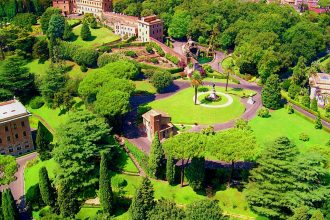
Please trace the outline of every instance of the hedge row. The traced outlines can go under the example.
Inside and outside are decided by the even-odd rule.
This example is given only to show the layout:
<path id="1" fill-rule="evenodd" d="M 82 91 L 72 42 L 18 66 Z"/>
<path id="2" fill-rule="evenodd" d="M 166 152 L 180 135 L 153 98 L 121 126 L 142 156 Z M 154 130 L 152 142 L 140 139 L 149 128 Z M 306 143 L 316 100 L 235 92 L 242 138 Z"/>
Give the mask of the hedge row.
<path id="1" fill-rule="evenodd" d="M 157 52 L 160 56 L 165 56 L 165 53 L 161 47 L 161 45 L 160 47 L 157 43 L 153 42 L 150 42 L 150 44 Z"/>
<path id="2" fill-rule="evenodd" d="M 128 141 L 126 139 L 125 141 L 125 145 L 129 151 L 135 158 L 142 168 L 146 173 L 150 173 L 149 170 L 148 165 L 149 157 L 143 152 L 134 145 Z"/>
<path id="3" fill-rule="evenodd" d="M 167 53 L 166 55 L 165 53 L 165 58 L 170 61 L 177 65 L 178 65 L 178 64 L 180 60 L 176 57 L 171 54 Z"/>
<path id="4" fill-rule="evenodd" d="M 122 42 L 118 43 L 116 42 L 115 44 L 111 45 L 112 44 L 103 45 L 98 47 L 98 51 L 103 52 L 112 52 L 110 51 L 114 48 L 120 48 L 118 49 L 132 46 L 144 46 L 148 43 L 142 42 L 132 42 L 126 43 L 128 42 Z"/>
<path id="5" fill-rule="evenodd" d="M 167 71 L 171 73 L 172 74 L 178 73 L 183 71 L 183 69 L 181 68 L 176 68 L 168 69 L 155 66 L 144 63 L 140 63 L 138 64 L 141 69 L 149 69 L 158 70 Z"/>
<path id="6" fill-rule="evenodd" d="M 318 112 L 316 112 L 304 106 L 300 103 L 290 98 L 285 92 L 281 92 L 282 96 L 283 97 L 289 102 L 293 104 L 310 113 L 314 115 L 315 116 L 319 115 L 318 114 Z M 326 118 L 325 116 L 321 115 L 321 119 L 330 123 L 330 119 Z"/>

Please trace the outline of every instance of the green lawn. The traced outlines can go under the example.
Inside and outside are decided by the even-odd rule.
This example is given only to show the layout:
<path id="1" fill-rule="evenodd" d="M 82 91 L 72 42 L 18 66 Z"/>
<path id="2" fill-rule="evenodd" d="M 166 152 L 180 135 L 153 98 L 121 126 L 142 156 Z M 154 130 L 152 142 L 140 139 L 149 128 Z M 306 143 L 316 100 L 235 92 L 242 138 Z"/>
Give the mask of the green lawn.
<path id="1" fill-rule="evenodd" d="M 176 124 L 210 124 L 221 123 L 229 121 L 238 118 L 245 110 L 245 108 L 241 102 L 239 96 L 233 95 L 234 102 L 230 106 L 223 108 L 208 108 L 198 105 L 194 105 L 193 99 L 194 95 L 194 88 L 188 88 L 181 91 L 168 98 L 154 101 L 149 104 L 152 108 L 163 111 L 169 114 L 172 118 L 172 122 Z M 249 93 L 250 91 L 230 89 L 228 92 L 234 94 L 240 95 Z M 225 89 L 221 87 L 217 87 L 216 90 L 223 92 Z M 207 88 L 210 89 L 210 87 Z"/>
<path id="2" fill-rule="evenodd" d="M 120 39 L 120 36 L 116 35 L 110 30 L 106 28 L 101 27 L 96 29 L 90 29 L 91 31 L 91 35 L 92 35 L 91 39 L 87 41 L 83 41 L 80 37 L 80 33 L 82 25 L 80 25 L 73 29 L 73 32 L 75 36 L 73 39 L 73 42 L 78 45 L 84 47 L 90 48 L 99 46 L 103 44 L 109 43 Z"/>
<path id="3" fill-rule="evenodd" d="M 326 142 L 330 139 L 330 134 L 323 130 L 318 130 L 314 128 L 314 124 L 307 120 L 296 114 L 288 114 L 286 109 L 281 109 L 271 112 L 271 118 L 265 118 L 257 117 L 251 120 L 250 124 L 255 133 L 257 140 L 262 146 L 269 141 L 270 141 L 277 137 L 282 136 L 286 136 L 295 142 L 299 147 L 303 151 L 309 147 L 316 146 L 325 146 Z M 310 139 L 307 143 L 299 140 L 299 134 L 303 132 L 309 135 Z"/>
<path id="4" fill-rule="evenodd" d="M 38 118 L 34 116 L 30 116 L 29 119 L 30 127 L 34 129 L 37 129 L 38 128 L 38 124 L 39 120 Z"/>
<path id="5" fill-rule="evenodd" d="M 100 212 L 101 208 L 97 207 L 82 207 L 75 217 L 75 219 L 82 220 L 88 219 L 92 219 L 96 217 L 99 210 Z"/>
<path id="6" fill-rule="evenodd" d="M 154 94 L 156 93 L 156 89 L 148 80 L 144 80 L 142 81 L 134 81 L 134 83 L 136 87 L 136 91 L 137 93 L 141 92 L 145 92 L 149 93 Z"/>

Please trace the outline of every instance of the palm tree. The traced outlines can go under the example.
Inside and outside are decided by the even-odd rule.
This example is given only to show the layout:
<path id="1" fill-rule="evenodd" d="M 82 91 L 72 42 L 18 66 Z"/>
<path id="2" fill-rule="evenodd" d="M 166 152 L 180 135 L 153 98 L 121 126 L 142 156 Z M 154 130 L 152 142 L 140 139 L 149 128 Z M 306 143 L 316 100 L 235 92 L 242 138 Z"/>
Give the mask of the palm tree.
<path id="1" fill-rule="evenodd" d="M 227 92 L 228 85 L 229 81 L 229 77 L 231 73 L 232 75 L 233 71 L 233 67 L 234 65 L 232 61 L 231 61 L 229 66 L 225 69 L 225 73 L 227 73 L 226 82 L 226 87 L 225 91 Z"/>
<path id="2" fill-rule="evenodd" d="M 191 85 L 194 87 L 195 91 L 195 106 L 197 103 L 197 95 L 198 87 L 202 85 L 203 84 L 202 77 L 198 71 L 194 71 L 191 78 Z"/>

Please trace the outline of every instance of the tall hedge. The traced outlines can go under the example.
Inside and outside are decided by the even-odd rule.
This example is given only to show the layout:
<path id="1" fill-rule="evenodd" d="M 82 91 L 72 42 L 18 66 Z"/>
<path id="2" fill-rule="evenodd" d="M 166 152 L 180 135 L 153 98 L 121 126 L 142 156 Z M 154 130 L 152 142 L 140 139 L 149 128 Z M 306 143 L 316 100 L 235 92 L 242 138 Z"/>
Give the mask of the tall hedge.
<path id="1" fill-rule="evenodd" d="M 111 179 L 108 167 L 107 155 L 104 151 L 101 156 L 100 169 L 99 188 L 99 196 L 102 209 L 104 214 L 111 216 L 112 213 L 113 215 L 113 194 L 111 186 Z"/>
<path id="2" fill-rule="evenodd" d="M 83 41 L 86 41 L 90 39 L 91 37 L 91 32 L 89 26 L 87 22 L 83 22 L 80 34 L 80 38 L 81 37 Z"/>
<path id="3" fill-rule="evenodd" d="M 36 139 L 37 151 L 39 154 L 39 156 L 42 161 L 45 160 L 50 159 L 51 155 L 50 156 L 51 150 L 50 143 L 52 142 L 53 138 L 53 136 L 45 126 L 40 122 L 38 123 L 38 127 Z"/>
<path id="4" fill-rule="evenodd" d="M 72 218 L 78 213 L 80 208 L 79 205 L 77 198 L 77 193 L 70 189 L 70 184 L 68 181 L 64 180 L 62 180 L 59 186 L 58 191 L 58 198 L 57 198 L 60 209 L 61 216 L 65 218 L 69 217 Z"/>
<path id="5" fill-rule="evenodd" d="M 263 105 L 267 108 L 273 109 L 277 109 L 280 108 L 281 104 L 281 90 L 279 82 L 279 76 L 274 74 L 269 77 L 268 78 L 262 90 L 262 99 Z"/>
<path id="6" fill-rule="evenodd" d="M 42 199 L 46 205 L 51 206 L 49 207 L 54 207 L 56 200 L 54 191 L 52 186 L 51 185 L 51 181 L 50 181 L 46 167 L 44 167 L 44 166 L 40 168 L 39 173 L 39 187 Z"/>
<path id="7" fill-rule="evenodd" d="M 164 168 L 163 164 L 164 160 L 164 152 L 163 150 L 160 142 L 158 133 L 156 133 L 154 138 L 152 142 L 150 155 L 149 158 L 149 168 L 152 176 L 156 178 L 162 178 L 164 171 L 163 173 Z"/>
<path id="8" fill-rule="evenodd" d="M 10 189 L 5 189 L 2 194 L 2 205 L 3 219 L 6 220 L 18 220 L 19 218 L 18 212 L 15 201 L 13 197 L 12 193 Z"/>
<path id="9" fill-rule="evenodd" d="M 199 158 L 193 157 L 189 166 L 186 171 L 186 176 L 189 182 L 189 184 L 193 189 L 195 191 L 199 191 L 203 189 L 204 187 L 205 169 L 205 158 L 203 157 Z"/>

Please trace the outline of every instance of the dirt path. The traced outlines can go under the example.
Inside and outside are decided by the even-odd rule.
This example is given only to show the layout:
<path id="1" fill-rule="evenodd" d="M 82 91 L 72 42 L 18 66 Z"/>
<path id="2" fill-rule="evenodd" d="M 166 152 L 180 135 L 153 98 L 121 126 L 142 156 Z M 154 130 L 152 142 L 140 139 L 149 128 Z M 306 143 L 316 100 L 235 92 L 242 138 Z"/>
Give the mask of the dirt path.
<path id="1" fill-rule="evenodd" d="M 55 133 L 55 129 L 48 123 L 46 123 L 48 122 L 44 120 L 41 116 L 36 114 L 31 114 L 34 116 L 38 118 L 49 131 L 54 134 Z"/>

